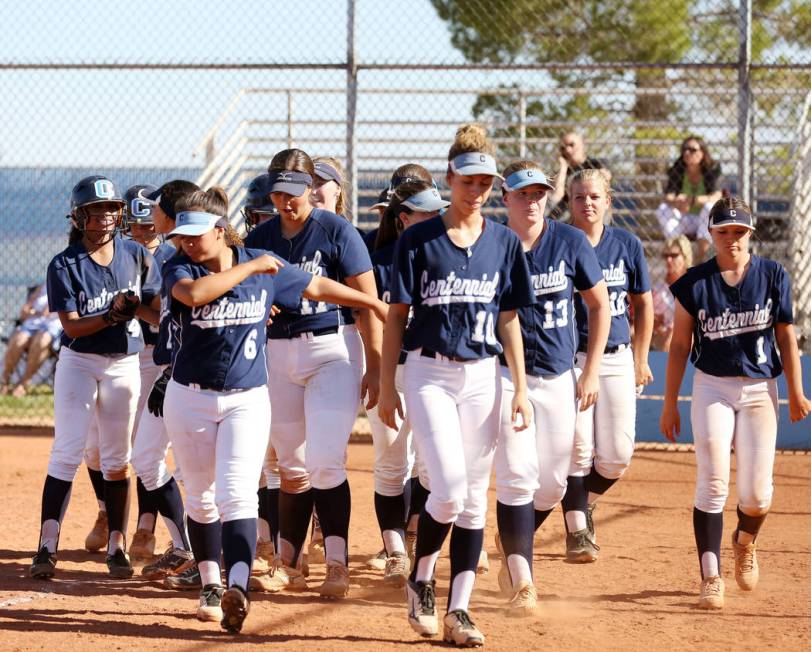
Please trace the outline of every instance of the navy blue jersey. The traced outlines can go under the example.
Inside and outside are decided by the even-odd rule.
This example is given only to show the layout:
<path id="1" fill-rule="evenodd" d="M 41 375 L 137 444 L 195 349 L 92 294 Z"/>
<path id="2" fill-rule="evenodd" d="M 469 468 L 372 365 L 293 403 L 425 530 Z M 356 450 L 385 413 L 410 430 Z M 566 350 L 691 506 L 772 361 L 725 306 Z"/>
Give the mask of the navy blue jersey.
<path id="1" fill-rule="evenodd" d="M 536 244 L 526 255 L 536 301 L 534 305 L 519 310 L 524 347 L 526 373 L 534 376 L 549 375 L 558 375 L 573 368 L 575 355 L 578 344 L 574 302 L 575 291 L 590 290 L 604 277 L 593 248 L 583 232 L 569 225 L 546 219 L 544 233 Z"/>
<path id="2" fill-rule="evenodd" d="M 606 347 L 610 348 L 630 343 L 630 324 L 628 316 L 629 307 L 628 294 L 641 294 L 651 289 L 647 265 L 641 241 L 638 237 L 621 228 L 606 226 L 600 242 L 594 247 L 608 291 L 611 316 L 610 331 Z M 587 308 L 580 297 L 576 295 L 575 304 L 580 347 L 583 348 L 588 338 L 588 319 Z"/>
<path id="3" fill-rule="evenodd" d="M 377 286 L 379 299 L 386 303 L 390 303 L 391 290 L 395 248 L 396 242 L 372 253 L 371 258 Z"/>
<path id="4" fill-rule="evenodd" d="M 714 376 L 745 376 L 753 378 L 775 378 L 782 372 L 782 364 L 776 348 L 774 324 L 779 323 L 794 323 L 789 276 L 781 264 L 752 254 L 749 268 L 737 287 L 732 287 L 724 281 L 715 258 L 690 269 L 670 286 L 675 297 L 695 321 L 691 359 L 695 367 Z"/>
<path id="5" fill-rule="evenodd" d="M 489 220 L 484 220 L 484 229 L 476 242 L 468 248 L 457 247 L 448 237 L 441 217 L 436 217 L 407 228 L 399 238 L 395 250 L 390 302 L 412 305 L 413 316 L 405 332 L 404 348 L 409 351 L 423 346 L 446 356 L 472 360 L 497 355 L 502 352 L 502 347 L 496 336 L 496 323 L 500 311 L 514 310 L 534 303 L 527 264 L 519 239 L 510 229 Z"/>
<path id="6" fill-rule="evenodd" d="M 265 354 L 266 334 L 265 326 L 272 304 L 288 309 L 298 307 L 303 292 L 312 280 L 312 275 L 286 262 L 277 274 L 253 274 L 236 286 L 210 303 L 192 308 L 172 298 L 170 303 L 172 316 L 179 326 L 178 346 L 173 358 L 173 380 L 185 385 L 194 384 L 219 391 L 257 387 L 267 384 L 267 374 Z M 175 284 L 182 279 L 198 279 L 211 273 L 203 265 L 194 263 L 184 254 L 170 260 L 164 269 L 163 290 L 169 298 Z M 235 257 L 234 264 L 241 264 L 266 253 L 265 251 L 234 247 Z"/>
<path id="7" fill-rule="evenodd" d="M 177 251 L 174 246 L 167 243 L 161 243 L 152 255 L 159 275 L 164 265 Z M 146 345 L 156 346 L 159 340 L 160 325 L 154 325 L 139 319 Z"/>
<path id="8" fill-rule="evenodd" d="M 80 318 L 101 314 L 107 311 L 114 296 L 118 293 L 131 290 L 138 295 L 143 303 L 149 304 L 160 291 L 160 276 L 153 258 L 146 248 L 136 242 L 116 236 L 114 240 L 114 252 L 112 260 L 108 266 L 100 265 L 93 260 L 81 242 L 69 246 L 52 259 L 48 267 L 46 281 L 50 312 L 77 312 Z M 112 325 L 85 337 L 71 338 L 63 331 L 60 345 L 78 352 L 111 355 L 139 353 L 144 347 L 144 339 L 138 319 Z"/>
<path id="9" fill-rule="evenodd" d="M 321 209 L 313 209 L 300 232 L 289 240 L 282 235 L 281 219 L 270 220 L 256 227 L 246 238 L 246 246 L 275 252 L 303 270 L 315 275 L 338 281 L 372 270 L 372 265 L 368 252 L 357 229 L 343 217 Z M 313 302 L 303 299 L 300 306 L 290 308 L 276 315 L 268 329 L 268 337 L 272 339 L 284 339 L 306 332 L 354 322 L 350 309 L 342 310 L 338 306 L 324 302 Z"/>
<path id="10" fill-rule="evenodd" d="M 379 227 L 377 227 L 364 234 L 365 233 L 361 233 L 363 239 L 368 251 L 369 251 L 370 255 L 374 252 L 375 243 L 379 229 Z"/>

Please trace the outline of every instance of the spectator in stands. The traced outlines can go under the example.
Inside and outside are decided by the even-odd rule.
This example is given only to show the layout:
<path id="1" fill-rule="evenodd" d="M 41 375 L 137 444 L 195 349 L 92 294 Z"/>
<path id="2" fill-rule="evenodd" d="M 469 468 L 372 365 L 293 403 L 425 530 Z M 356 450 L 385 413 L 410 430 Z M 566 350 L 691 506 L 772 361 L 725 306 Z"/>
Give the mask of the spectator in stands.
<path id="1" fill-rule="evenodd" d="M 41 284 L 31 292 L 21 310 L 18 325 L 10 336 L 5 356 L 1 390 L 3 394 L 10 394 L 18 398 L 26 395 L 31 381 L 41 366 L 54 351 L 62 331 L 61 324 L 57 314 L 49 312 L 45 284 Z M 10 384 L 12 375 L 22 355 L 27 352 L 27 358 L 24 371 L 17 384 L 12 389 Z"/>
<path id="2" fill-rule="evenodd" d="M 583 137 L 574 130 L 560 135 L 559 148 L 558 171 L 555 177 L 555 186 L 551 196 L 552 209 L 549 216 L 554 219 L 562 219 L 568 210 L 568 197 L 565 190 L 572 175 L 579 170 L 588 169 L 605 169 L 603 163 L 597 159 L 587 156 Z M 606 169 L 609 183 L 611 179 L 610 172 Z"/>
<path id="3" fill-rule="evenodd" d="M 327 210 L 343 217 L 349 221 L 352 221 L 348 211 L 344 169 L 336 158 L 329 157 L 314 158 L 315 176 L 310 197 L 310 201 L 314 207 Z"/>
<path id="4" fill-rule="evenodd" d="M 682 142 L 680 156 L 668 170 L 665 200 L 657 209 L 657 218 L 665 238 L 672 238 L 684 234 L 692 241 L 696 241 L 699 262 L 704 259 L 711 243 L 708 227 L 709 210 L 723 196 L 719 187 L 721 168 L 712 158 L 705 142 L 699 137 L 691 135 Z"/>
<path id="5" fill-rule="evenodd" d="M 684 234 L 671 238 L 664 243 L 662 255 L 665 266 L 665 278 L 654 285 L 653 289 L 654 321 L 654 327 L 651 348 L 655 350 L 669 351 L 673 327 L 675 308 L 675 300 L 670 290 L 669 286 L 679 278 L 692 266 L 693 258 L 692 246 L 688 238 Z"/>

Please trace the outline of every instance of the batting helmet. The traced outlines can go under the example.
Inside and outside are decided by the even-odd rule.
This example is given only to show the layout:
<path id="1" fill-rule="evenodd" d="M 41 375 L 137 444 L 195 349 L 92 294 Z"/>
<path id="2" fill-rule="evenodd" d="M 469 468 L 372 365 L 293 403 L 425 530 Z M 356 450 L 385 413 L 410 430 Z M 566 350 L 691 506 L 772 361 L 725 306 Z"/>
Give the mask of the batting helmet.
<path id="1" fill-rule="evenodd" d="M 93 175 L 81 179 L 74 187 L 71 194 L 71 213 L 68 217 L 74 220 L 78 228 L 84 229 L 85 217 L 83 209 L 90 205 L 98 203 L 116 203 L 122 208 L 126 204 L 114 184 L 109 178 L 99 175 Z"/>
<path id="2" fill-rule="evenodd" d="M 278 216 L 278 212 L 270 199 L 270 179 L 269 174 L 265 173 L 254 178 L 248 186 L 247 193 L 243 210 L 243 215 L 246 228 L 249 231 L 261 222 L 263 216 L 268 217 Z"/>
<path id="3" fill-rule="evenodd" d="M 124 193 L 125 207 L 125 229 L 134 223 L 139 224 L 154 224 L 153 210 L 154 202 L 149 201 L 147 197 L 158 189 L 154 185 L 140 184 L 131 187 Z"/>

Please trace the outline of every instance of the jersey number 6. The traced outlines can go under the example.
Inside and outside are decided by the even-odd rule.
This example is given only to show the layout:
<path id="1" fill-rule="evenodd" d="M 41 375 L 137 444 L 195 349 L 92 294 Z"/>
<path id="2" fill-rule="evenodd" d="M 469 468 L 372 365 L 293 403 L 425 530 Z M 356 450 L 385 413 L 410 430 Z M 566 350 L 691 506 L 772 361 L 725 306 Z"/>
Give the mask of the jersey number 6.
<path id="1" fill-rule="evenodd" d="M 256 356 L 257 352 L 256 340 L 258 335 L 257 329 L 253 329 L 248 335 L 245 342 L 244 347 L 244 354 L 245 358 L 249 360 L 253 360 Z"/>

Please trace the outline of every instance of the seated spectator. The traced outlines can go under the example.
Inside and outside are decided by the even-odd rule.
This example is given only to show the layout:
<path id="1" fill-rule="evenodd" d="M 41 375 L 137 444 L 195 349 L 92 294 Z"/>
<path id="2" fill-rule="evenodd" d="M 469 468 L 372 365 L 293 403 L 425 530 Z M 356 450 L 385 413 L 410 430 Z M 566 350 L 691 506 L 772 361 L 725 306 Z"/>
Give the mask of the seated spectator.
<path id="1" fill-rule="evenodd" d="M 6 352 L 1 388 L 2 394 L 10 394 L 18 398 L 26 395 L 31 381 L 41 366 L 51 354 L 54 346 L 58 344 L 62 329 L 58 314 L 49 312 L 45 284 L 32 290 L 20 313 L 19 324 L 10 336 Z M 25 369 L 19 381 L 12 390 L 10 384 L 12 375 L 24 351 L 28 353 Z"/>
<path id="2" fill-rule="evenodd" d="M 654 327 L 651 348 L 655 350 L 668 351 L 672 334 L 675 308 L 675 300 L 670 290 L 669 286 L 685 273 L 692 265 L 693 259 L 691 243 L 684 234 L 669 239 L 664 243 L 662 256 L 665 263 L 665 278 L 654 285 L 652 290 L 654 310 Z"/>
<path id="3" fill-rule="evenodd" d="M 708 226 L 709 212 L 713 204 L 721 198 L 722 194 L 718 186 L 721 173 L 721 166 L 713 160 L 704 141 L 696 136 L 690 136 L 682 142 L 680 156 L 668 170 L 665 200 L 658 208 L 656 214 L 665 239 L 684 234 L 692 241 L 696 241 L 699 260 L 704 260 L 711 242 Z"/>
<path id="4" fill-rule="evenodd" d="M 572 175 L 579 170 L 588 169 L 605 169 L 604 164 L 596 158 L 592 158 L 587 156 L 583 137 L 579 133 L 572 131 L 561 135 L 559 147 L 558 170 L 554 180 L 555 186 L 550 198 L 553 207 L 549 216 L 554 219 L 562 219 L 568 211 L 568 197 L 565 190 Z M 610 172 L 606 169 L 609 183 L 611 179 Z"/>

